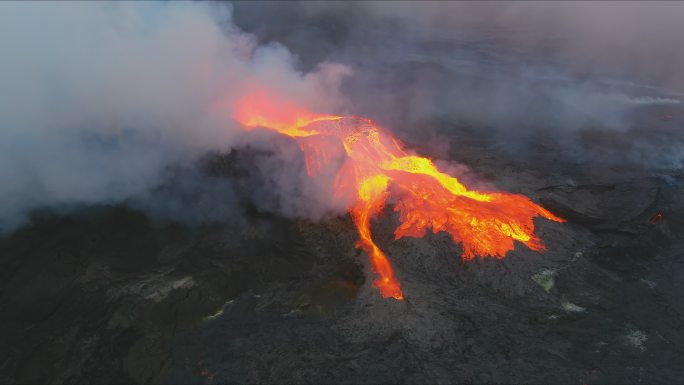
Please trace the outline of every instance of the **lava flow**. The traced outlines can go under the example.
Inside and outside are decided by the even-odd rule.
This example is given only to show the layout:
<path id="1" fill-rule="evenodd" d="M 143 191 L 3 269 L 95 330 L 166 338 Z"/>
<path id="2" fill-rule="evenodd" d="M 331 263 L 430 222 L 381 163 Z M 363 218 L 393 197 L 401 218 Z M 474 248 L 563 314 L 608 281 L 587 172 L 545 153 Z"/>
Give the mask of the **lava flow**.
<path id="1" fill-rule="evenodd" d="M 533 202 L 526 196 L 501 192 L 488 193 L 469 190 L 456 178 L 438 170 L 431 159 L 413 154 L 405 149 L 401 142 L 388 131 L 376 125 L 368 119 L 314 114 L 289 102 L 277 100 L 267 92 L 255 92 L 241 99 L 234 105 L 234 117 L 246 127 L 261 127 L 275 130 L 298 140 L 305 157 L 308 175 L 314 176 L 336 149 L 329 138 L 336 138 L 345 150 L 345 159 L 336 176 L 334 189 L 339 196 L 351 192 L 354 197 L 349 211 L 357 229 L 360 239 L 357 245 L 369 253 L 374 271 L 380 276 L 373 282 L 384 297 L 403 299 L 402 291 L 387 257 L 372 239 L 370 220 L 379 214 L 391 193 L 394 198 L 394 210 L 400 213 L 400 225 L 395 231 L 395 240 L 405 236 L 422 237 L 429 228 L 435 233 L 446 231 L 456 243 L 461 243 L 463 248 L 462 260 L 472 260 L 475 256 L 503 258 L 507 252 L 514 249 L 514 241 L 520 241 L 532 250 L 543 251 L 544 247 L 540 239 L 534 235 L 533 217 L 540 216 L 558 222 L 565 221 Z"/>

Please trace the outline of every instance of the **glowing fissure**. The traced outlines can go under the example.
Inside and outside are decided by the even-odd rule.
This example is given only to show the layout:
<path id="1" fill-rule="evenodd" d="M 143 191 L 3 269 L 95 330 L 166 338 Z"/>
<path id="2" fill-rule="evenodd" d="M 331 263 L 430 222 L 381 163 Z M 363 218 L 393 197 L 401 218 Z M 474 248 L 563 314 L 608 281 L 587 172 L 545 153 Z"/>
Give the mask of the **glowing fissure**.
<path id="1" fill-rule="evenodd" d="M 257 92 L 240 99 L 234 106 L 234 117 L 247 128 L 260 127 L 271 129 L 297 139 L 305 156 L 305 162 L 308 175 L 314 177 L 330 159 L 335 150 L 330 141 L 315 139 L 335 137 L 344 147 L 345 159 L 336 176 L 334 189 L 339 195 L 350 190 L 354 196 L 349 210 L 360 239 L 357 246 L 369 253 L 373 269 L 378 276 L 374 283 L 384 297 L 403 299 L 401 288 L 387 257 L 374 241 L 371 232 L 371 219 L 380 213 L 390 194 L 390 186 L 395 200 L 394 210 L 399 212 L 401 225 L 395 230 L 395 240 L 406 236 L 423 237 L 429 228 L 435 233 L 443 231 L 448 233 L 455 243 L 461 243 L 463 248 L 462 260 L 471 260 L 477 256 L 503 258 L 507 252 L 514 249 L 514 241 L 520 241 L 532 250 L 543 251 L 544 247 L 540 239 L 534 235 L 533 217 L 539 216 L 558 222 L 564 221 L 522 195 L 501 192 L 489 193 L 469 190 L 454 177 L 439 171 L 431 159 L 406 152 L 399 140 L 388 131 L 363 118 L 314 114 L 287 101 L 279 101 L 266 92 Z"/>

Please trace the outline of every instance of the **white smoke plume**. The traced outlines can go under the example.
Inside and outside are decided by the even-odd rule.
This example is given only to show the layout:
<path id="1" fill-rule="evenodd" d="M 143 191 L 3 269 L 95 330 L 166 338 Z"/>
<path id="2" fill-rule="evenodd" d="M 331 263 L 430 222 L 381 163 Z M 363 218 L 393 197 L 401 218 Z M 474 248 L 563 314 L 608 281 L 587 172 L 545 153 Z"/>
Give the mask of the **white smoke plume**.
<path id="1" fill-rule="evenodd" d="M 120 202 L 137 196 L 156 211 L 162 203 L 146 195 L 163 181 L 170 165 L 191 163 L 208 152 L 224 152 L 253 140 L 269 143 L 263 134 L 247 135 L 231 120 L 230 103 L 252 85 L 266 84 L 296 102 L 315 110 L 330 111 L 336 108 L 336 89 L 348 68 L 330 63 L 320 65 L 307 74 L 295 70 L 296 58 L 283 46 L 276 43 L 258 46 L 254 37 L 234 26 L 230 4 L 170 2 L 76 2 L 0 2 L 0 49 L 2 56 L 0 99 L 0 230 L 10 230 L 26 222 L 31 210 L 38 207 Z M 280 162 L 280 168 L 271 174 L 276 186 L 301 177 L 295 162 Z M 213 189 L 214 202 L 221 203 L 221 189 Z M 289 197 L 286 203 L 309 198 L 301 195 Z M 222 210 L 210 207 L 205 209 L 227 215 L 230 208 Z M 228 187 L 224 200 L 230 204 L 232 194 Z M 202 204 L 186 208 L 200 211 Z M 176 201 L 169 211 L 180 210 Z M 313 203 L 311 210 L 322 210 Z"/>

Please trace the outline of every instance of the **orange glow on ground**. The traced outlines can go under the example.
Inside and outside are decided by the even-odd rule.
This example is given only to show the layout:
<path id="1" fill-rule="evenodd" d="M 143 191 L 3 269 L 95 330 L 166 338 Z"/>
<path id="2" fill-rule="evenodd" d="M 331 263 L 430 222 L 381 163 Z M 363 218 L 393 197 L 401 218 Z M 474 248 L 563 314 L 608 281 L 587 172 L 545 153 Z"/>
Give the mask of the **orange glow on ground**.
<path id="1" fill-rule="evenodd" d="M 564 221 L 522 195 L 501 192 L 489 193 L 469 190 L 454 177 L 438 170 L 431 159 L 406 152 L 401 142 L 388 131 L 363 118 L 314 114 L 287 101 L 280 100 L 267 92 L 256 92 L 241 99 L 233 106 L 235 119 L 248 128 L 259 127 L 271 129 L 297 139 L 305 156 L 308 175 L 313 176 L 328 160 L 328 154 L 334 151 L 326 140 L 309 140 L 318 136 L 337 138 L 343 145 L 346 157 L 344 163 L 338 172 L 335 184 L 335 191 L 353 191 L 353 203 L 349 210 L 360 238 L 357 246 L 369 253 L 373 268 L 378 277 L 373 283 L 385 298 L 403 299 L 401 288 L 387 257 L 372 239 L 370 220 L 380 213 L 392 191 L 395 201 L 394 210 L 400 213 L 400 225 L 395 231 L 395 238 L 424 236 L 429 228 L 435 233 L 443 231 L 449 233 L 454 242 L 463 244 L 462 260 L 471 260 L 477 256 L 503 258 L 506 253 L 514 249 L 514 241 L 519 241 L 533 250 L 544 251 L 543 243 L 534 234 L 533 218 L 539 216 L 558 222 Z"/>

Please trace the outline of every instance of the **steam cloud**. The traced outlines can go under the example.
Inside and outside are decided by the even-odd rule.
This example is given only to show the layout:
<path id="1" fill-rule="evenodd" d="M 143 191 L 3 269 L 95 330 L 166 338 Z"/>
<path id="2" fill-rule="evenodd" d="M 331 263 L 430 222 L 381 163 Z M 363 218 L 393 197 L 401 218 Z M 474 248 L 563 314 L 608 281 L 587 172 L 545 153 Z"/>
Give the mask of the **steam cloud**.
<path id="1" fill-rule="evenodd" d="M 684 86 L 684 51 L 680 47 L 684 29 L 684 4 L 599 2 L 581 3 L 498 2 L 474 3 L 378 2 L 226 3 L 94 2 L 0 2 L 0 46 L 3 56 L 0 85 L 0 232 L 25 224 L 33 208 L 127 202 L 152 214 L 194 222 L 239 217 L 237 198 L 240 187 L 231 179 L 209 177 L 191 166 L 209 152 L 223 152 L 249 145 L 270 152 L 253 165 L 259 180 L 251 181 L 253 203 L 261 209 L 291 216 L 318 217 L 338 208 L 325 201 L 330 181 L 307 178 L 298 148 L 286 139 L 263 132 L 246 133 L 230 118 L 230 102 L 250 88 L 264 85 L 317 112 L 348 112 L 369 116 L 398 131 L 403 138 L 428 140 L 419 128 L 434 118 L 478 126 L 483 134 L 528 141 L 537 131 L 561 137 L 589 129 L 628 131 L 634 127 L 632 112 L 637 107 L 680 105 Z M 681 162 L 682 138 L 670 139 L 658 144 L 641 143 L 619 160 L 640 159 L 658 147 L 658 156 L 649 155 L 649 164 Z"/>
<path id="2" fill-rule="evenodd" d="M 95 2 L 14 3 L 0 3 L 0 48 L 3 53 L 0 98 L 0 229 L 12 229 L 25 222 L 30 210 L 38 207 L 98 203 L 115 203 L 130 199 L 150 210 L 199 220 L 229 218 L 235 204 L 231 181 L 202 178 L 185 169 L 178 194 L 148 195 L 173 174 L 170 165 L 189 165 L 209 151 L 227 152 L 233 147 L 245 145 L 246 135 L 231 119 L 229 108 L 232 100 L 248 88 L 265 84 L 303 105 L 322 110 L 334 110 L 336 84 L 349 71 L 343 66 L 323 63 L 306 75 L 295 70 L 293 57 L 285 47 L 275 43 L 258 47 L 253 36 L 237 29 L 231 22 L 231 7 L 227 4 Z M 269 170 L 270 182 L 283 191 L 285 183 L 295 183 L 302 173 L 291 159 L 279 162 L 280 169 Z M 289 213 L 288 205 L 307 198 L 306 191 L 298 191 L 277 208 Z M 249 140 L 267 148 L 270 139 L 256 133 Z M 283 150 L 275 156 L 293 156 Z M 309 211 L 318 210 L 314 200 Z M 213 202 L 202 207 L 202 199 Z"/>

